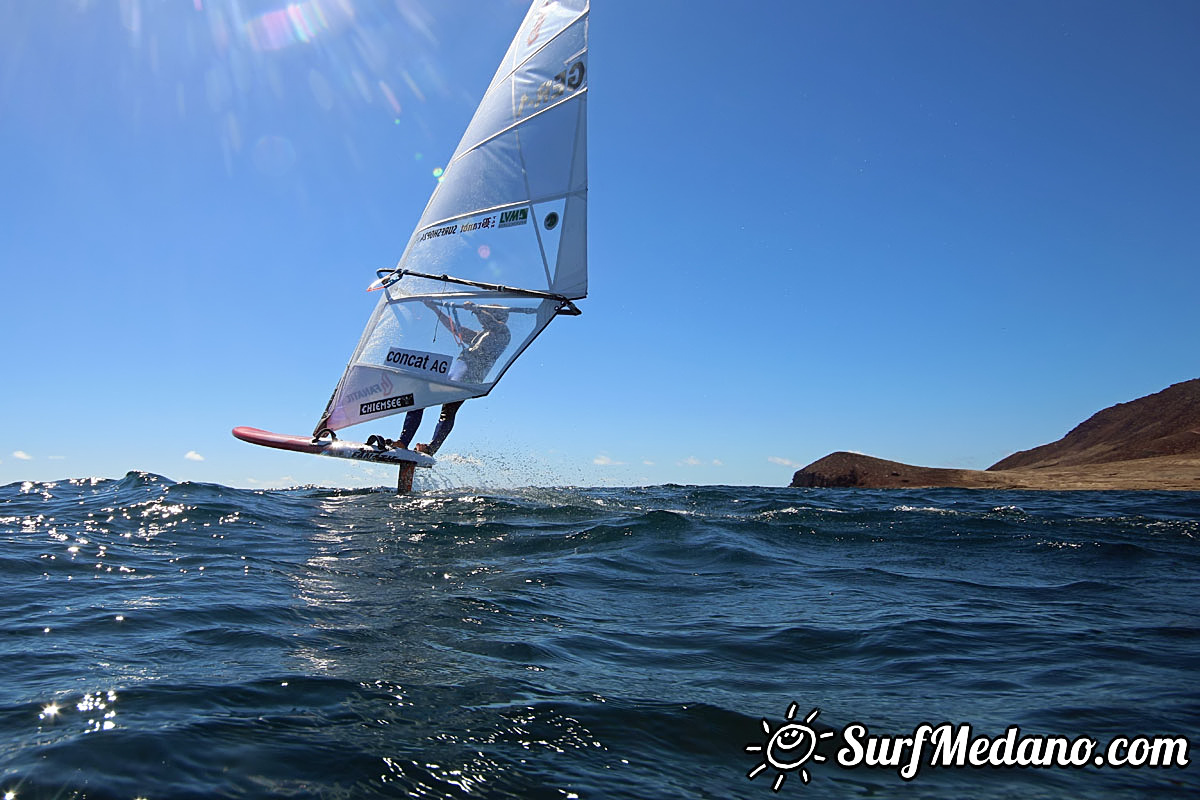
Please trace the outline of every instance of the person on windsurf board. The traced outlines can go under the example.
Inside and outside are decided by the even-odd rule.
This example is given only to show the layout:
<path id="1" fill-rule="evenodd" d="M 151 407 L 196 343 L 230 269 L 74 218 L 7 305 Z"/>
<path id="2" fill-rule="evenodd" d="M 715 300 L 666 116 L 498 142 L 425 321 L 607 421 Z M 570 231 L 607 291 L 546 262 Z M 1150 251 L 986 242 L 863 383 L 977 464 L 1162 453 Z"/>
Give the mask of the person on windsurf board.
<path id="1" fill-rule="evenodd" d="M 480 306 L 470 301 L 463 302 L 463 307 L 471 311 L 479 321 L 481 329 L 475 330 L 462 325 L 445 313 L 432 300 L 424 300 L 425 305 L 435 312 L 438 319 L 451 333 L 463 350 L 448 376 L 451 380 L 482 384 L 486 379 L 488 372 L 504 352 L 512 339 L 508 324 L 509 309 L 496 306 Z M 426 444 L 417 444 L 413 449 L 420 453 L 434 455 L 453 429 L 457 413 L 465 399 L 443 405 L 431 440 Z M 388 446 L 408 448 L 423 418 L 424 408 L 407 412 L 400 437 L 393 442 L 376 437 Z"/>

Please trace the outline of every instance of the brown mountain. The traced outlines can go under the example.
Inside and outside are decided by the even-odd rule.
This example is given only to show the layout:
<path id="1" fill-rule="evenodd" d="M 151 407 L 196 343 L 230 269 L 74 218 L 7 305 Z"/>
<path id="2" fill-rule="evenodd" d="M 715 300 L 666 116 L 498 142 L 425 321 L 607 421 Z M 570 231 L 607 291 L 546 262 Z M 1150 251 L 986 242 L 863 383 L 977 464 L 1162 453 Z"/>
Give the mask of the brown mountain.
<path id="1" fill-rule="evenodd" d="M 1200 378 L 1173 385 L 1159 392 L 1130 402 L 1118 404 L 1098 412 L 1058 441 L 1013 454 L 991 466 L 989 470 L 1094 464 L 1158 457 L 1200 453 Z"/>
<path id="2" fill-rule="evenodd" d="M 795 472 L 791 487 L 925 488 L 929 487 L 1053 489 L 1151 489 L 1200 491 L 1200 379 L 1194 379 L 1127 403 L 1118 404 L 1097 413 L 1056 442 L 1010 455 L 985 471 L 920 467 L 849 452 L 835 452 Z"/>

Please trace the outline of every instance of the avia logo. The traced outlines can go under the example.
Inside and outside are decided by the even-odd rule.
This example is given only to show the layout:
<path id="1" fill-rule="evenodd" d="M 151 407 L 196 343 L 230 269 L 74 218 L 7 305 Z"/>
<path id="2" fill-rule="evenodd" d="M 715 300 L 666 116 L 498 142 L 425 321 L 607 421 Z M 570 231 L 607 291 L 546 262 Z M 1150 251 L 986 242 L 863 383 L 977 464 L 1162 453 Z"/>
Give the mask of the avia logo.
<path id="1" fill-rule="evenodd" d="M 763 761 L 750 770 L 747 776 L 751 781 L 770 766 L 778 771 L 772 787 L 773 792 L 779 792 L 789 772 L 797 771 L 805 785 L 811 778 L 804 765 L 810 760 L 822 763 L 827 758 L 816 751 L 819 740 L 834 736 L 833 730 L 818 734 L 809 726 L 819 714 L 819 709 L 814 708 L 802 723 L 793 723 L 798 707 L 794 701 L 789 706 L 785 715 L 786 722 L 774 732 L 768 720 L 764 718 L 761 724 L 767 738 L 764 744 L 747 744 L 744 752 L 763 753 Z"/>
<path id="2" fill-rule="evenodd" d="M 499 219 L 499 226 L 500 228 L 526 224 L 528 217 L 528 208 L 520 208 L 508 211 L 501 212 Z"/>

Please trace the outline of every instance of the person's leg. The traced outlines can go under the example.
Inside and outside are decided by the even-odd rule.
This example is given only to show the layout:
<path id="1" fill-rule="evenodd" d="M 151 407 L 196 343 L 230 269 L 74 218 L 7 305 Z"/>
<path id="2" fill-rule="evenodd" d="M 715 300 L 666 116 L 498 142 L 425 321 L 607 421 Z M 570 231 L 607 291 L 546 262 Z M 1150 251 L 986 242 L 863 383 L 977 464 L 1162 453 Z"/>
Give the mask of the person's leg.
<path id="1" fill-rule="evenodd" d="M 417 409 L 406 414 L 404 425 L 397 443 L 401 448 L 407 449 L 410 443 L 414 437 L 423 417 L 423 413 L 424 409 Z"/>
<path id="2" fill-rule="evenodd" d="M 427 447 L 426 452 L 434 455 L 453 429 L 456 415 L 458 410 L 465 401 L 458 401 L 443 405 L 441 411 L 438 422 L 431 440 Z"/>

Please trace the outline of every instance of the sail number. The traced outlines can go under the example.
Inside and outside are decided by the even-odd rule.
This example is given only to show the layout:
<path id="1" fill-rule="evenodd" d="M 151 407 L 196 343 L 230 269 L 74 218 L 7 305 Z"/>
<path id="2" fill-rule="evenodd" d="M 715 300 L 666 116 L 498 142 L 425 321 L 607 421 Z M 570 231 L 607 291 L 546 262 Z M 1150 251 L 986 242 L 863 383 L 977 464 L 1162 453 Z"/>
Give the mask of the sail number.
<path id="1" fill-rule="evenodd" d="M 575 62 L 549 80 L 542 82 L 532 96 L 526 93 L 521 96 L 515 116 L 518 118 L 562 96 L 568 90 L 575 91 L 583 85 L 586 68 L 582 60 Z"/>

